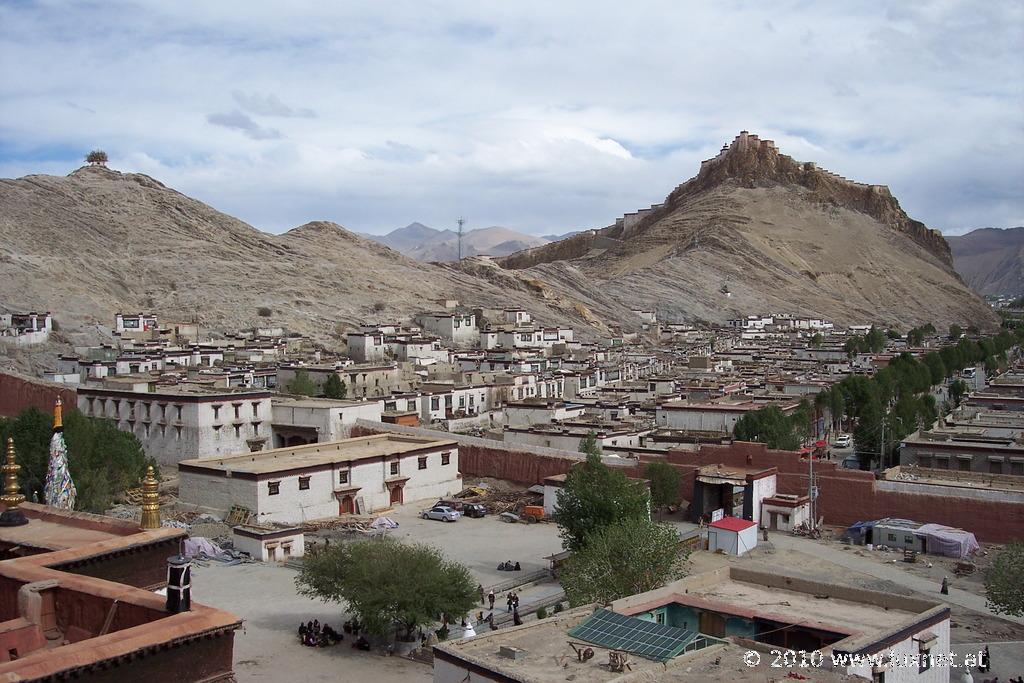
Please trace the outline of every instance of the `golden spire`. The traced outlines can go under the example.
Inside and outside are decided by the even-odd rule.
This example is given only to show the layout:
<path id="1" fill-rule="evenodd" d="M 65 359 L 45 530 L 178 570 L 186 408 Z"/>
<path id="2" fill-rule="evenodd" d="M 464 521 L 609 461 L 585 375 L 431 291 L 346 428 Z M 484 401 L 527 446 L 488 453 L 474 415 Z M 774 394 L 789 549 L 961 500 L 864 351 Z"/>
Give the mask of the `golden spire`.
<path id="1" fill-rule="evenodd" d="M 16 458 L 13 438 L 8 438 L 7 443 L 6 460 L 4 465 L 0 469 L 3 473 L 4 481 L 4 494 L 0 496 L 0 500 L 8 510 L 16 508 L 25 500 L 25 496 L 20 493 L 20 489 L 18 483 L 18 473 L 22 467 L 16 463 Z"/>
<path id="2" fill-rule="evenodd" d="M 61 429 L 62 427 L 62 399 L 58 396 L 55 403 L 54 410 L 54 421 L 53 426 L 54 430 Z"/>
<path id="3" fill-rule="evenodd" d="M 159 503 L 158 483 L 152 466 L 148 466 L 147 471 L 142 483 L 142 502 L 141 527 L 144 529 L 156 529 L 161 527 Z"/>

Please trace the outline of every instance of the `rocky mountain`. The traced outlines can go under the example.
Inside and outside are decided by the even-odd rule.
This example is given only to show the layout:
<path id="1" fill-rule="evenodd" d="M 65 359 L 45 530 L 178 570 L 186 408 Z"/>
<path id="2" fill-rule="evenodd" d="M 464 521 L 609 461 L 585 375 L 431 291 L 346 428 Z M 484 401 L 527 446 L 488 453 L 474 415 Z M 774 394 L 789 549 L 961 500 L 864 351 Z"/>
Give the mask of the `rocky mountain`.
<path id="1" fill-rule="evenodd" d="M 955 269 L 972 289 L 981 294 L 1019 296 L 1024 294 L 1024 227 L 1007 229 L 982 228 L 963 235 L 945 237 L 952 250 Z"/>
<path id="2" fill-rule="evenodd" d="M 0 180 L 0 306 L 12 311 L 52 310 L 64 335 L 108 328 L 116 311 L 154 311 L 165 321 L 197 319 L 208 329 L 235 330 L 258 324 L 275 323 L 323 341 L 339 340 L 344 329 L 368 320 L 398 318 L 434 308 L 438 299 L 454 298 L 476 306 L 525 306 L 535 311 L 542 322 L 587 325 L 575 302 L 541 294 L 528 276 L 510 273 L 482 278 L 467 270 L 418 262 L 330 222 L 311 222 L 279 235 L 268 234 L 171 189 L 145 175 L 118 172 L 101 167 L 83 167 L 65 177 L 39 175 Z"/>
<path id="3" fill-rule="evenodd" d="M 938 325 L 969 321 L 986 327 L 996 324 L 995 316 L 955 273 L 949 246 L 940 233 L 907 216 L 887 187 L 854 182 L 780 153 L 772 141 L 742 132 L 714 158 L 704 161 L 697 175 L 674 189 L 663 202 L 624 216 L 611 225 L 501 259 L 501 266 L 523 272 L 601 312 L 598 301 L 617 307 L 656 307 L 668 316 L 717 321 L 753 312 L 788 312 L 825 317 L 840 323 L 884 323 L 903 327 L 931 321 Z"/>
<path id="4" fill-rule="evenodd" d="M 388 246 L 418 261 L 441 262 L 453 262 L 458 260 L 458 233 L 451 230 L 437 230 L 416 222 L 381 236 L 369 235 L 362 235 Z M 484 255 L 506 256 L 518 251 L 545 244 L 548 240 L 502 227 L 494 226 L 466 231 L 463 236 L 463 257 Z"/>
<path id="5" fill-rule="evenodd" d="M 365 237 L 381 243 L 401 253 L 407 254 L 411 251 L 424 246 L 443 242 L 457 237 L 457 233 L 451 230 L 439 230 L 429 227 L 418 222 L 414 222 L 404 227 L 394 230 L 384 235 L 360 234 Z"/>

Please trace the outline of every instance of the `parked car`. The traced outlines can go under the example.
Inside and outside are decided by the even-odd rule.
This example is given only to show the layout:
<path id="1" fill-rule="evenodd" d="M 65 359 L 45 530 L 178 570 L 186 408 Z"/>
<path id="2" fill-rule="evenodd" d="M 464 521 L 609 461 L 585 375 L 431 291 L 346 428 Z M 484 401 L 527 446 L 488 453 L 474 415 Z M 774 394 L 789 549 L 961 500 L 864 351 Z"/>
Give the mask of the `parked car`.
<path id="1" fill-rule="evenodd" d="M 464 504 L 461 511 L 461 514 L 466 517 L 479 518 L 485 517 L 488 511 L 484 504 L 474 503 L 469 504 Z"/>
<path id="2" fill-rule="evenodd" d="M 848 434 L 840 434 L 835 441 L 835 446 L 839 448 L 849 448 L 852 444 L 852 437 Z"/>
<path id="3" fill-rule="evenodd" d="M 847 469 L 860 469 L 860 462 L 857 456 L 849 456 L 843 460 L 840 467 Z"/>
<path id="4" fill-rule="evenodd" d="M 439 520 L 445 522 L 453 522 L 458 520 L 461 516 L 459 512 L 448 506 L 436 506 L 422 513 L 422 519 L 428 519 Z"/>

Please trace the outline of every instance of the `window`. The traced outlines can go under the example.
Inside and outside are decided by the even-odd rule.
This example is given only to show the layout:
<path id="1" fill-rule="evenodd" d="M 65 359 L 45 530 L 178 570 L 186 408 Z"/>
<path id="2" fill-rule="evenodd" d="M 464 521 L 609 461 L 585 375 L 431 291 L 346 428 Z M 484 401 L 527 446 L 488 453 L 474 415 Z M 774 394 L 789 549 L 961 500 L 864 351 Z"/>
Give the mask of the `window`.
<path id="1" fill-rule="evenodd" d="M 176 440 L 180 440 L 181 436 L 182 428 L 181 426 L 175 426 L 175 436 Z"/>
<path id="2" fill-rule="evenodd" d="M 933 465 L 931 456 L 918 456 L 918 462 L 919 466 L 925 468 L 931 468 Z"/>
<path id="3" fill-rule="evenodd" d="M 439 408 L 439 398 L 437 397 L 432 397 L 430 401 L 431 410 L 438 410 Z"/>
<path id="4" fill-rule="evenodd" d="M 234 427 L 235 436 L 236 438 L 240 437 L 240 433 L 241 425 L 240 425 L 235 424 Z"/>
<path id="5" fill-rule="evenodd" d="M 278 495 L 280 491 L 280 481 L 269 481 L 268 484 L 268 495 Z"/>
<path id="6" fill-rule="evenodd" d="M 339 484 L 349 484 L 349 471 L 345 470 L 339 472 Z"/>
<path id="7" fill-rule="evenodd" d="M 897 541 L 896 540 L 896 535 L 890 532 L 887 536 L 887 540 L 893 542 Z"/>
<path id="8" fill-rule="evenodd" d="M 390 463 L 390 475 L 394 476 L 399 474 L 399 462 L 395 461 L 395 462 Z"/>
<path id="9" fill-rule="evenodd" d="M 958 467 L 959 471 L 971 471 L 971 458 L 958 458 Z"/>
<path id="10" fill-rule="evenodd" d="M 214 420 L 219 420 L 219 412 L 222 406 L 220 405 L 214 405 L 210 406 L 212 407 L 214 414 Z M 180 418 L 180 407 L 179 409 L 179 420 Z"/>
<path id="11" fill-rule="evenodd" d="M 930 649 L 923 649 L 923 647 L 920 651 L 919 664 L 919 674 L 929 670 L 931 666 Z"/>
<path id="12" fill-rule="evenodd" d="M 427 456 L 419 456 L 418 459 L 418 469 L 423 470 L 427 469 Z"/>
<path id="13" fill-rule="evenodd" d="M 1024 475 L 1024 462 L 1015 462 L 1011 461 L 1011 474 L 1021 476 L 1019 475 Z"/>
<path id="14" fill-rule="evenodd" d="M 990 461 L 989 465 L 989 469 L 991 474 L 1002 474 L 1003 468 L 1003 463 L 999 461 Z"/>
<path id="15" fill-rule="evenodd" d="M 254 402 L 250 405 L 252 405 L 252 411 L 253 417 L 258 417 L 259 413 L 259 404 L 258 402 Z"/>
<path id="16" fill-rule="evenodd" d="M 260 422 L 253 422 L 252 424 L 254 437 L 259 435 L 259 430 Z"/>
<path id="17" fill-rule="evenodd" d="M 450 458 L 451 454 L 450 452 L 446 452 L 441 454 L 441 465 L 450 465 Z"/>
<path id="18" fill-rule="evenodd" d="M 659 611 L 655 613 L 655 622 L 658 624 L 665 624 L 665 611 Z"/>
<path id="19" fill-rule="evenodd" d="M 310 486 L 310 476 L 300 476 L 298 479 L 298 486 L 299 490 L 309 490 Z"/>
<path id="20" fill-rule="evenodd" d="M 176 419 L 180 421 L 182 418 L 182 406 L 180 405 L 175 405 L 176 413 Z"/>
<path id="21" fill-rule="evenodd" d="M 914 536 L 909 534 L 906 534 L 904 538 L 904 542 L 908 544 L 913 544 L 914 542 Z"/>

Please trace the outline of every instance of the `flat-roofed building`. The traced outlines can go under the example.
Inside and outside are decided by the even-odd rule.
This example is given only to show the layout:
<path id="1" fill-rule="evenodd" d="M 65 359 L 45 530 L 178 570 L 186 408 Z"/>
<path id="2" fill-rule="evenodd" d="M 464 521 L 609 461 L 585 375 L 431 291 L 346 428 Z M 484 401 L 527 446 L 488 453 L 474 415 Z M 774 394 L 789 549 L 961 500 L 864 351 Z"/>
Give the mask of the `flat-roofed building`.
<path id="1" fill-rule="evenodd" d="M 215 513 L 224 513 L 235 505 L 251 510 L 258 525 L 270 522 L 289 524 L 350 513 L 366 514 L 410 501 L 445 497 L 461 489 L 458 465 L 458 449 L 455 441 L 388 433 L 212 459 L 182 461 L 179 465 L 179 494 L 182 502 Z"/>
<path id="2" fill-rule="evenodd" d="M 658 407 L 656 415 L 656 422 L 659 427 L 683 430 L 712 431 L 731 433 L 739 419 L 749 412 L 755 411 L 770 405 L 775 405 L 786 415 L 795 411 L 799 405 L 798 401 L 788 400 L 759 400 L 746 398 L 738 400 L 727 400 L 710 402 L 700 402 L 678 401 L 668 402 Z"/>
<path id="3" fill-rule="evenodd" d="M 164 387 L 145 382 L 132 383 L 128 377 L 128 389 L 81 387 L 77 390 L 79 411 L 89 417 L 113 420 L 121 430 L 131 432 L 138 438 L 147 454 L 162 465 L 175 465 L 179 460 L 219 456 L 241 452 L 262 450 L 270 439 L 271 401 L 272 393 L 264 390 L 228 389 L 213 389 L 194 384 L 182 384 Z"/>
<path id="4" fill-rule="evenodd" d="M 274 397 L 272 401 L 272 418 L 273 448 L 279 448 L 314 443 L 335 441 L 347 436 L 347 428 L 359 419 L 380 421 L 383 408 L 383 400 L 345 400 L 317 398 Z"/>
<path id="5" fill-rule="evenodd" d="M 851 658 L 835 667 L 839 672 L 861 676 L 868 680 L 903 681 L 947 683 L 951 669 L 932 663 L 919 667 L 917 663 L 922 656 L 944 654 L 950 652 L 950 608 L 941 602 L 816 581 L 775 571 L 761 571 L 731 566 L 685 578 L 656 590 L 612 602 L 613 611 L 715 638 L 738 637 L 781 648 L 821 652 L 830 664 L 833 656 Z M 880 655 L 877 668 L 871 661 L 850 656 Z"/>

